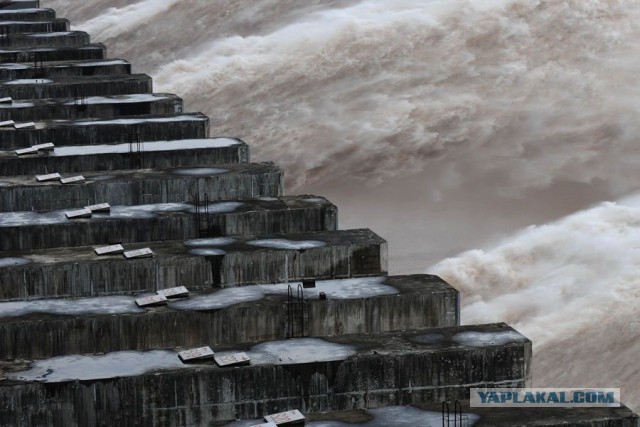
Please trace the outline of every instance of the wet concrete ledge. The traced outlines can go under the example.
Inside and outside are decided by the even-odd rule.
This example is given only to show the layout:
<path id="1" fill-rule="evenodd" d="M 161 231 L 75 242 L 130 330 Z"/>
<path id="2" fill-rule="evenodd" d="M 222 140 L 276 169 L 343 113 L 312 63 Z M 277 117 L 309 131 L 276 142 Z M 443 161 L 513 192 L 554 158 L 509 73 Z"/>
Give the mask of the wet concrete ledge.
<path id="1" fill-rule="evenodd" d="M 22 215 L 23 225 L 64 223 L 64 212 L 47 212 L 61 210 L 67 211 L 105 202 L 117 207 L 120 214 L 134 218 L 137 211 L 143 218 L 144 208 L 124 208 L 129 206 L 192 202 L 206 194 L 210 202 L 225 200 L 241 200 L 262 197 L 276 197 L 282 194 L 283 180 L 283 171 L 271 163 L 241 164 L 215 165 L 211 167 L 180 167 L 164 169 L 137 169 L 89 172 L 82 172 L 83 181 L 65 184 L 59 180 L 38 182 L 35 176 L 0 177 L 0 203 L 4 220 L 15 223 L 16 215 Z M 147 206 L 150 212 L 166 210 L 193 211 L 192 206 Z M 114 210 L 110 218 L 102 214 L 95 217 L 102 220 L 116 218 Z M 43 211 L 11 215 L 6 212 L 22 212 L 27 211 Z M 64 174 L 65 177 L 80 176 L 75 174 Z M 223 209 L 221 204 L 215 209 Z"/>
<path id="2" fill-rule="evenodd" d="M 209 138 L 209 118 L 201 113 L 185 113 L 177 115 L 152 115 L 132 116 L 125 118 L 97 119 L 84 119 L 69 121 L 50 121 L 36 122 L 36 128 L 15 129 L 8 127 L 0 127 L 0 150 L 12 150 L 49 142 L 59 145 L 89 145 L 110 143 Z"/>
<path id="3" fill-rule="evenodd" d="M 13 151 L 0 151 L 0 169 L 5 177 L 0 179 L 0 186 L 23 185 L 30 185 L 35 175 L 53 172 L 66 173 L 100 171 L 112 171 L 120 169 L 163 169 L 181 166 L 223 165 L 249 162 L 249 146 L 241 139 L 220 137 L 215 138 L 150 141 L 138 143 L 121 143 L 81 146 L 59 146 L 50 151 L 43 151 L 33 154 L 19 156 Z M 23 175 L 28 173 L 26 177 L 3 181 L 9 176 Z"/>
<path id="4" fill-rule="evenodd" d="M 50 8 L 32 8 L 9 10 L 0 8 L 0 21 L 36 21 L 53 19 L 57 16 L 55 10 Z"/>
<path id="5" fill-rule="evenodd" d="M 95 96 L 79 98 L 55 98 L 24 100 L 15 100 L 11 103 L 0 104 L 0 121 L 11 120 L 18 122 L 23 122 L 47 120 L 71 120 L 89 117 L 111 118 L 120 116 L 143 115 L 158 115 L 179 114 L 183 112 L 183 100 L 175 95 L 171 94 L 157 94 L 143 93 L 108 96 Z"/>
<path id="6" fill-rule="evenodd" d="M 455 326 L 459 324 L 458 304 L 460 293 L 437 276 L 415 275 L 411 276 L 373 277 L 316 282 L 316 288 L 304 289 L 304 324 L 299 315 L 292 319 L 288 314 L 287 294 L 289 285 L 296 291 L 298 283 L 255 286 L 207 292 L 192 292 L 189 298 L 169 302 L 168 306 L 149 309 L 138 309 L 133 297 L 101 298 L 104 302 L 80 299 L 51 301 L 54 312 L 41 311 L 50 302 L 42 300 L 36 312 L 28 312 L 34 303 L 0 303 L 3 311 L 17 314 L 24 310 L 24 316 L 0 318 L 0 360 L 20 358 L 40 359 L 70 354 L 86 354 L 143 349 L 147 350 L 182 347 L 198 347 L 205 343 L 212 346 L 227 345 L 240 342 L 255 342 L 306 336 L 323 337 L 359 333 L 378 333 L 434 327 Z M 321 301 L 318 297 L 319 292 L 325 292 L 327 299 Z M 82 304 L 87 308 L 86 312 L 77 311 Z"/>
<path id="7" fill-rule="evenodd" d="M 510 427 L 514 426 L 531 427 L 637 427 L 638 417 L 626 407 L 614 408 L 532 408 L 528 409 L 512 408 L 493 408 L 489 409 L 469 408 L 469 401 L 462 401 L 463 427 Z M 442 427 L 442 413 L 440 404 L 418 404 L 410 406 L 395 406 L 366 410 L 338 411 L 319 414 L 306 414 L 308 425 L 318 425 L 310 423 L 327 423 L 334 427 L 382 426 L 387 427 L 404 427 L 408 426 L 435 427 Z M 247 427 L 247 421 L 240 422 L 217 422 L 210 425 L 221 427 Z M 453 426 L 453 412 L 451 412 L 451 421 L 449 425 Z M 263 419 L 255 419 L 256 423 L 261 424 Z"/>
<path id="8" fill-rule="evenodd" d="M 46 19 L 35 21 L 28 21 L 8 19 L 0 20 L 0 30 L 10 33 L 41 32 L 50 32 L 69 31 L 70 23 L 67 19 L 55 18 L 53 19 Z"/>
<path id="9" fill-rule="evenodd" d="M 50 47 L 79 47 L 90 43 L 90 37 L 88 33 L 81 31 L 63 31 L 59 32 L 39 32 L 17 33 L 10 33 L 0 38 L 0 47 L 7 49 L 15 48 Z"/>
<path id="10" fill-rule="evenodd" d="M 11 97 L 17 100 L 26 100 L 48 98 L 76 98 L 79 104 L 85 102 L 87 97 L 135 94 L 152 94 L 152 78 L 145 74 L 125 74 L 123 75 L 76 77 L 67 77 L 8 80 L 0 82 L 0 94 L 4 97 Z"/>
<path id="11" fill-rule="evenodd" d="M 340 337 L 295 339 L 284 341 L 216 347 L 214 351 L 247 351 L 254 365 L 234 368 L 221 368 L 211 365 L 183 366 L 176 362 L 177 354 L 171 351 L 104 355 L 102 360 L 118 360 L 116 369 L 101 372 L 87 368 L 78 370 L 104 379 L 79 378 L 56 371 L 56 361 L 41 361 L 32 373 L 23 371 L 10 373 L 11 378 L 0 382 L 0 411 L 3 423 L 24 422 L 42 425 L 204 425 L 219 420 L 255 418 L 268 414 L 296 408 L 306 413 L 388 406 L 468 398 L 468 388 L 472 386 L 522 387 L 530 383 L 531 342 L 506 324 L 495 324 L 366 335 L 345 335 Z M 94 358 L 73 358 L 74 369 L 93 362 Z M 25 363 L 18 362 L 5 367 L 5 371 L 23 368 Z M 44 376 L 39 383 L 28 379 L 39 372 Z M 151 370 L 143 374 L 134 370 L 139 365 Z"/>
<path id="12" fill-rule="evenodd" d="M 44 47 L 26 48 L 0 49 L 0 62 L 20 62 L 51 61 L 92 60 L 104 59 L 106 54 L 106 47 L 100 43 L 76 47 L 52 48 Z M 18 23 L 4 24 L 0 21 L 0 27 L 3 27 L 10 32 L 30 32 L 53 31 L 68 31 L 60 27 L 68 26 L 68 21 L 56 19 L 50 22 L 42 24 L 33 23 L 29 24 L 23 23 Z M 48 27 L 52 28 L 50 30 L 44 29 Z"/>
<path id="13" fill-rule="evenodd" d="M 94 76 L 107 75 L 131 74 L 131 64 L 127 61 L 120 59 L 101 59 L 103 60 L 57 61 L 43 63 L 42 66 L 36 67 L 31 63 L 6 63 L 0 64 L 0 79 L 4 80 L 58 77 Z"/>
<path id="14" fill-rule="evenodd" d="M 89 176 L 90 172 L 105 171 L 115 171 L 123 169 L 165 169 L 179 167 L 192 167 L 206 165 L 218 165 L 242 163 L 249 163 L 249 146 L 241 140 L 234 138 L 211 138 L 207 139 L 164 141 L 150 141 L 137 144 L 112 144 L 85 146 L 57 147 L 52 151 L 41 151 L 36 154 L 19 156 L 13 151 L 0 151 L 0 170 L 4 177 L 0 177 L 0 188 L 15 185 L 30 185 L 35 175 L 55 172 L 62 173 L 85 173 Z M 21 204 L 24 210 L 46 210 L 29 201 Z M 27 175 L 25 182 L 20 179 L 6 181 L 6 176 Z M 6 207 L 0 210 L 9 210 Z"/>
<path id="15" fill-rule="evenodd" d="M 334 279 L 386 274 L 388 267 L 386 242 L 370 230 L 364 229 L 250 236 L 235 236 L 231 238 L 211 238 L 182 241 L 148 242 L 122 245 L 128 250 L 150 247 L 155 254 L 152 258 L 124 260 L 122 254 L 97 256 L 93 247 L 59 248 L 26 252 L 3 252 L 0 258 L 0 300 L 7 300 L 133 294 L 180 286 L 198 289 L 217 287 L 232 287 L 258 283 L 289 282 L 305 278 Z"/>

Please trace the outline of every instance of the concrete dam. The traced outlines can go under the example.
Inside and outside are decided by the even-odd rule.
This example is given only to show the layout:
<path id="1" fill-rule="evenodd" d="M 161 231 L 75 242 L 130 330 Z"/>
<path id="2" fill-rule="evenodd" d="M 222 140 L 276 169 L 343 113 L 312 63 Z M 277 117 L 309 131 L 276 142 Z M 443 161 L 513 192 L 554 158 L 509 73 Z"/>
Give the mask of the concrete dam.
<path id="1" fill-rule="evenodd" d="M 460 325 L 460 293 L 436 275 L 388 276 L 387 242 L 370 229 L 341 230 L 338 225 L 338 207 L 320 195 L 284 195 L 283 172 L 275 163 L 251 163 L 249 141 L 210 134 L 209 117 L 188 110 L 178 95 L 153 92 L 152 78 L 134 73 L 128 60 L 108 57 L 107 48 L 82 31 L 70 31 L 69 22 L 36 1 L 0 1 L 0 426 L 249 426 L 253 425 L 366 426 L 638 426 L 638 416 L 624 406 L 603 408 L 479 408 L 470 406 L 470 387 L 530 387 L 532 342 L 507 324 Z"/>

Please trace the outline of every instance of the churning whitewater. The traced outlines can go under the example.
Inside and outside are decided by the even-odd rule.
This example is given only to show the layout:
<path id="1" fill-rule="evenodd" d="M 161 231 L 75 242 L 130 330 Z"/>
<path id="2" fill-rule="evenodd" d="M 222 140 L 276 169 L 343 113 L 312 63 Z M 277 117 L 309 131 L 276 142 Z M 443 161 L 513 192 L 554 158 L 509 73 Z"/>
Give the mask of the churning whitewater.
<path id="1" fill-rule="evenodd" d="M 326 195 L 341 208 L 341 227 L 370 227 L 390 241 L 392 273 L 428 271 L 438 273 L 462 291 L 463 322 L 507 321 L 534 341 L 534 383 L 538 386 L 578 386 L 623 387 L 623 402 L 640 411 L 640 370 L 636 355 L 640 349 L 640 321 L 636 320 L 640 298 L 640 282 L 635 273 L 640 265 L 640 198 L 632 194 L 640 189 L 640 129 L 639 40 L 640 0 L 305 0 L 86 0 L 42 0 L 82 30 L 110 46 L 110 56 L 133 60 L 135 72 L 145 72 L 154 77 L 156 92 L 172 92 L 184 97 L 187 110 L 201 111 L 212 118 L 212 134 L 240 137 L 250 144 L 254 161 L 274 160 L 286 170 L 288 192 L 312 192 Z"/>

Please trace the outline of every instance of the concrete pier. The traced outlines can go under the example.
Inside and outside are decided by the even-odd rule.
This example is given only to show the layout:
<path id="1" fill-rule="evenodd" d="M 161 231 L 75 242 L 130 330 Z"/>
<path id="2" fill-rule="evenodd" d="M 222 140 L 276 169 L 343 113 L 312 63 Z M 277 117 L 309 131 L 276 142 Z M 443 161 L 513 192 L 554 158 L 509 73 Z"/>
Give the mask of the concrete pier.
<path id="1" fill-rule="evenodd" d="M 13 10 L 25 9 L 36 8 L 40 8 L 40 2 L 37 0 L 3 0 L 0 4 L 0 11 Z"/>
<path id="2" fill-rule="evenodd" d="M 13 150 L 50 142 L 60 146 L 71 145 L 88 145 L 123 142 L 134 142 L 168 140 L 209 138 L 209 118 L 200 113 L 186 113 L 175 115 L 151 115 L 133 116 L 126 118 L 65 120 L 36 122 L 34 128 L 16 129 L 9 127 L 0 127 L 0 150 Z"/>
<path id="3" fill-rule="evenodd" d="M 90 43 L 90 37 L 88 33 L 80 31 L 64 31 L 60 32 L 48 32 L 16 33 L 10 33 L 0 37 L 0 46 L 4 49 L 18 48 L 49 47 L 79 47 Z"/>
<path id="4" fill-rule="evenodd" d="M 56 14 L 55 10 L 48 8 L 31 8 L 10 10 L 4 8 L 0 8 L 0 21 L 33 21 L 50 20 L 56 18 Z"/>
<path id="5" fill-rule="evenodd" d="M 297 281 L 305 278 L 334 279 L 386 274 L 388 267 L 386 242 L 370 230 L 318 231 L 285 235 L 241 236 L 170 241 L 143 242 L 123 245 L 127 250 L 150 247 L 155 255 L 152 259 L 124 260 L 122 254 L 96 255 L 95 249 L 118 241 L 112 241 L 87 247 L 57 248 L 44 250 L 4 252 L 0 258 L 0 300 L 81 296 L 94 296 L 154 292 L 160 287 L 191 286 L 196 288 L 227 287 Z M 186 264 L 198 267 L 184 279 L 170 282 L 184 274 L 182 270 Z M 19 277 L 30 277 L 27 284 L 16 286 Z M 204 258 L 199 261 L 186 258 Z M 127 269 L 132 264 L 135 270 Z M 155 272 L 161 269 L 163 274 Z"/>
<path id="6" fill-rule="evenodd" d="M 22 33 L 45 32 L 52 32 L 69 31 L 70 24 L 67 19 L 53 18 L 55 19 L 46 19 L 35 21 L 25 21 L 9 19 L 5 20 L 0 20 L 0 31 L 5 33 Z"/>
<path id="7" fill-rule="evenodd" d="M 136 211 L 136 205 L 148 205 L 151 210 L 171 210 L 171 206 L 150 206 L 155 204 L 180 203 L 194 203 L 200 195 L 203 199 L 206 193 L 209 202 L 237 199 L 237 206 L 283 206 L 279 200 L 257 200 L 244 203 L 243 199 L 261 197 L 275 197 L 282 193 L 282 170 L 270 163 L 258 164 L 233 164 L 214 167 L 182 167 L 163 170 L 154 169 L 136 170 L 120 170 L 109 172 L 82 172 L 83 181 L 64 185 L 60 180 L 38 182 L 35 176 L 23 177 L 4 177 L 0 184 L 0 207 L 4 212 L 43 211 L 29 213 L 28 217 L 23 214 L 4 214 L 4 218 L 11 222 L 11 218 L 22 215 L 25 221 L 22 225 L 27 226 L 39 223 L 53 223 L 64 216 L 64 211 L 101 203 L 109 203 L 114 206 L 121 206 L 120 211 L 131 210 L 132 216 Z M 201 207 L 203 216 L 207 208 L 213 214 L 223 206 Z M 193 210 L 191 206 L 175 206 L 176 210 Z M 315 205 L 323 205 L 327 201 L 323 199 Z M 112 217 L 116 213 L 117 209 L 112 211 Z M 308 206 L 315 204 L 309 201 Z"/>
<path id="8" fill-rule="evenodd" d="M 152 80 L 147 74 L 131 74 L 129 75 L 99 76 L 85 77 L 26 79 L 0 81 L 0 96 L 5 97 L 11 97 L 17 100 L 27 100 L 47 98 L 76 98 L 80 104 L 85 101 L 87 97 L 135 94 L 152 94 Z"/>
<path id="9" fill-rule="evenodd" d="M 0 62 L 29 62 L 52 61 L 91 60 L 103 59 L 106 54 L 106 47 L 99 43 L 76 47 L 50 48 L 22 48 L 0 49 Z M 4 24 L 0 21 L 0 27 L 10 32 L 30 32 L 47 31 L 42 26 L 38 27 L 36 23 L 30 24 L 20 23 Z M 50 31 L 67 31 L 67 29 L 61 29 L 65 23 L 67 26 L 69 22 L 59 22 L 60 25 L 52 25 L 57 23 L 57 19 L 49 23 L 45 23 L 44 26 L 51 25 Z M 31 26 L 31 29 L 22 28 Z"/>
<path id="10" fill-rule="evenodd" d="M 164 141 L 150 141 L 137 144 L 126 143 L 83 146 L 71 146 L 55 147 L 53 151 L 43 151 L 27 155 L 18 155 L 13 151 L 0 151 L 0 168 L 6 176 L 27 175 L 24 181 L 18 178 L 8 181 L 4 178 L 0 178 L 0 193 L 13 182 L 17 185 L 32 185 L 34 176 L 56 172 L 63 174 L 78 173 L 90 174 L 90 172 L 105 171 L 116 171 L 122 169 L 166 169 L 178 167 L 192 167 L 206 165 L 223 165 L 249 162 L 249 146 L 244 142 L 235 138 L 212 138 L 206 139 Z M 52 209 L 51 204 L 38 206 L 26 200 L 19 210 L 41 210 Z M 12 209 L 6 205 L 0 211 Z"/>
<path id="11" fill-rule="evenodd" d="M 46 78 L 108 75 L 131 74 L 131 64 L 127 61 L 120 59 L 101 59 L 103 60 L 58 61 L 40 63 L 37 67 L 32 63 L 4 63 L 0 64 L 0 80 L 28 79 L 41 78 L 46 75 Z"/>
<path id="12" fill-rule="evenodd" d="M 239 342 L 253 342 L 305 336 L 323 337 L 359 333 L 374 333 L 459 325 L 457 309 L 459 293 L 437 276 L 414 275 L 318 281 L 315 288 L 304 289 L 304 303 L 294 302 L 299 306 L 304 304 L 304 324 L 300 325 L 300 314 L 294 319 L 289 316 L 288 290 L 290 285 L 295 291 L 299 283 L 267 285 L 203 292 L 191 292 L 190 297 L 168 302 L 167 306 L 150 309 L 137 308 L 134 297 L 112 297 L 0 303 L 0 344 L 0 361 L 20 358 L 46 358 L 69 354 L 87 354 L 142 349 L 146 350 L 207 345 L 227 345 Z M 319 300 L 319 292 L 324 292 L 328 299 Z M 35 348 L 32 344 L 35 340 L 40 344 Z"/>
<path id="13" fill-rule="evenodd" d="M 1 411 L 4 424 L 22 420 L 47 425 L 205 425 L 214 421 L 241 418 L 252 418 L 294 407 L 308 413 L 361 408 L 370 408 L 468 398 L 468 386 L 521 387 L 530 384 L 531 341 L 504 324 L 489 325 L 453 327 L 381 334 L 363 334 L 324 338 L 300 338 L 285 341 L 215 347 L 216 352 L 245 351 L 251 359 L 251 366 L 220 368 L 214 365 L 198 364 L 186 367 L 179 362 L 175 350 L 148 352 L 118 353 L 56 361 L 50 359 L 37 362 L 31 369 L 22 362 L 7 365 L 4 370 L 9 377 L 0 388 Z M 118 360 L 111 371 L 91 369 L 91 365 Z M 64 368 L 72 362 L 75 368 L 88 365 L 78 376 Z"/>
<path id="14" fill-rule="evenodd" d="M 70 98 L 36 99 L 25 101 L 15 100 L 11 103 L 0 104 L 0 121 L 11 120 L 18 122 L 25 122 L 43 120 L 71 120 L 89 117 L 95 117 L 110 118 L 119 116 L 140 115 L 158 115 L 179 114 L 183 112 L 183 99 L 171 94 L 156 94 L 144 93 L 136 94 L 105 96 L 94 96 L 79 98 Z"/>

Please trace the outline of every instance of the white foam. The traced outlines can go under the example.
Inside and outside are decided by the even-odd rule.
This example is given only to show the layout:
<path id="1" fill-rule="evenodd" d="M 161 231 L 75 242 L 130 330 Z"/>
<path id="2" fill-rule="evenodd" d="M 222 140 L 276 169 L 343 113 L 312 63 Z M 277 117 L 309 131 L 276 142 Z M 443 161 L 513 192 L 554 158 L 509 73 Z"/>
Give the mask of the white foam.
<path id="1" fill-rule="evenodd" d="M 5 64 L 0 64 L 0 69 L 13 70 L 20 70 L 29 69 L 29 66 L 28 66 L 24 64 L 14 63 L 9 63 Z"/>
<path id="2" fill-rule="evenodd" d="M 17 85 L 38 84 L 46 84 L 53 83 L 53 80 L 45 79 L 16 79 L 18 80 L 13 80 L 5 82 L 4 83 L 4 84 L 11 85 Z"/>
<path id="3" fill-rule="evenodd" d="M 16 227 L 28 225 L 45 225 L 69 222 L 65 215 L 65 211 L 59 210 L 60 211 L 44 212 L 27 211 L 17 212 L 8 212 L 0 213 L 0 227 Z"/>
<path id="4" fill-rule="evenodd" d="M 326 242 L 311 240 L 298 241 L 283 239 L 264 239 L 260 240 L 248 241 L 247 244 L 254 246 L 262 247 L 266 248 L 287 249 L 308 249 L 321 247 L 326 245 Z"/>
<path id="5" fill-rule="evenodd" d="M 357 353 L 354 347 L 347 345 L 334 343 L 316 338 L 297 338 L 284 341 L 275 341 L 262 343 L 254 346 L 247 353 L 250 359 L 252 365 L 271 364 L 282 365 L 343 360 Z M 219 352 L 221 356 L 228 352 Z"/>
<path id="6" fill-rule="evenodd" d="M 31 37 L 38 38 L 47 38 L 56 37 L 67 36 L 75 33 L 72 31 L 65 31 L 63 32 L 47 32 L 37 33 L 27 34 Z"/>
<path id="7" fill-rule="evenodd" d="M 189 254 L 201 256 L 218 256 L 225 255 L 227 252 L 221 249 L 211 248 L 195 248 L 197 249 L 193 249 L 189 250 Z"/>
<path id="8" fill-rule="evenodd" d="M 79 126 L 87 126 L 96 125 L 100 126 L 105 125 L 130 125 L 135 124 L 158 123 L 187 122 L 199 122 L 209 120 L 205 117 L 189 115 L 175 115 L 177 116 L 165 117 L 154 117 L 135 119 L 120 119 L 88 121 L 74 121 L 73 124 Z"/>
<path id="9" fill-rule="evenodd" d="M 181 168 L 179 169 L 175 169 L 171 172 L 178 175 L 193 176 L 205 176 L 209 175 L 220 174 L 228 172 L 228 169 L 216 168 Z"/>
<path id="10" fill-rule="evenodd" d="M 128 62 L 124 60 L 106 60 L 104 61 L 93 61 L 85 62 L 71 63 L 67 65 L 73 67 L 84 67 L 99 66 L 118 65 L 127 64 Z M 56 67 L 65 67 L 66 65 L 60 65 Z"/>
<path id="11" fill-rule="evenodd" d="M 105 97 L 103 96 L 94 96 L 81 99 L 83 104 L 121 104 L 132 103 L 153 102 L 169 98 L 161 95 L 149 94 L 130 94 L 128 95 L 122 95 Z M 76 105 L 77 101 L 70 101 L 64 104 L 67 105 Z"/>
<path id="12" fill-rule="evenodd" d="M 184 365 L 179 359 L 176 352 L 172 351 L 155 350 L 146 352 L 130 351 L 116 352 L 98 356 L 83 356 L 79 355 L 58 357 L 50 359 L 36 361 L 29 370 L 7 374 L 9 378 L 20 381 L 33 381 L 51 383 L 79 380 L 93 380 L 140 375 L 149 372 L 170 369 L 186 369 L 190 365 Z"/>
<path id="13" fill-rule="evenodd" d="M 160 204 L 134 205 L 135 206 L 112 206 L 110 213 L 96 215 L 99 217 L 104 216 L 112 218 L 152 218 L 156 216 L 156 214 L 164 212 L 189 212 L 194 208 L 190 205 L 182 203 L 162 203 Z"/>

